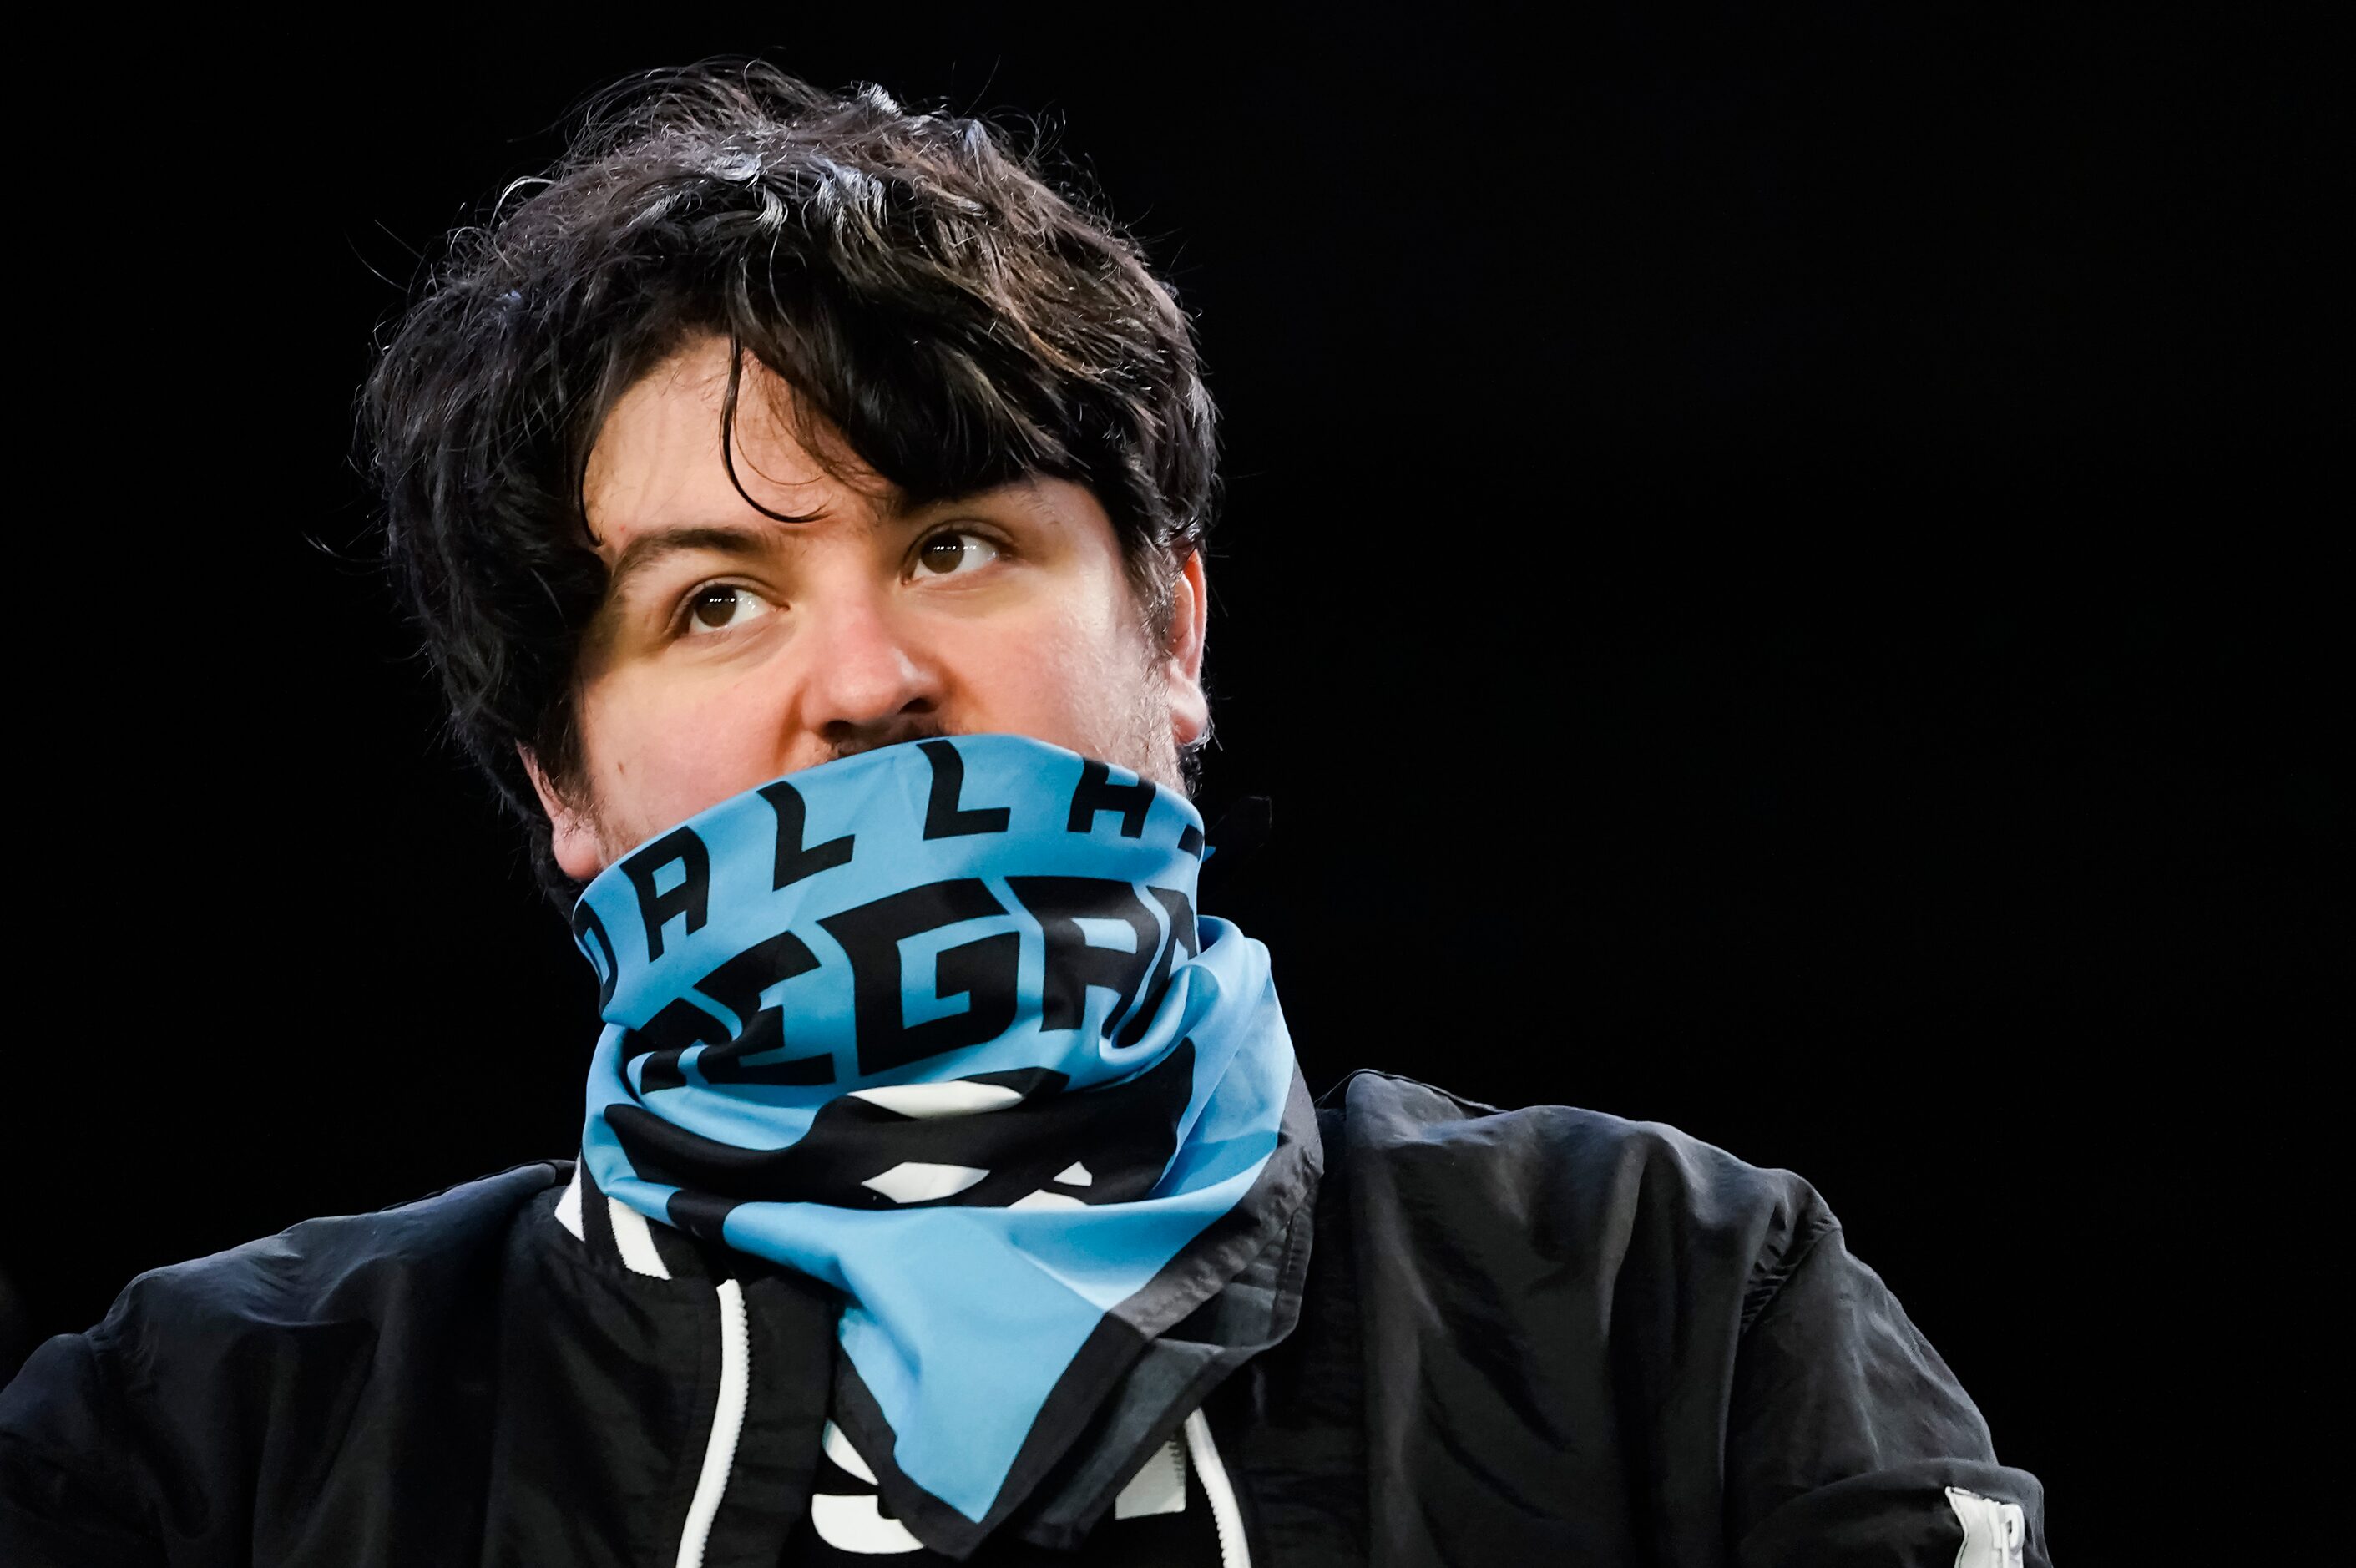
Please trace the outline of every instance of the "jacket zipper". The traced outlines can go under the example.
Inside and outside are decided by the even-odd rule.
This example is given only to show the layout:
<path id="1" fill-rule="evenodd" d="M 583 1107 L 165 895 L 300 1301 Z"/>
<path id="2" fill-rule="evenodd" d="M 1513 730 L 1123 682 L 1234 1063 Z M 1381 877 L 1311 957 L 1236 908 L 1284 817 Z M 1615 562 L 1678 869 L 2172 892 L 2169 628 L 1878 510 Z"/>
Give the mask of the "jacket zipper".
<path id="1" fill-rule="evenodd" d="M 1205 1413 L 1199 1408 L 1187 1417 L 1183 1428 L 1189 1454 L 1209 1504 L 1224 1568 L 1249 1568 L 1250 1557 L 1238 1504 L 1226 1469 L 1216 1451 Z"/>
<path id="2" fill-rule="evenodd" d="M 710 1436 L 677 1555 L 677 1568 L 701 1568 L 712 1525 L 723 1495 L 743 1430 L 749 1384 L 749 1336 L 741 1283 L 734 1278 L 720 1281 L 716 1288 L 721 1317 L 721 1365 L 719 1391 Z"/>

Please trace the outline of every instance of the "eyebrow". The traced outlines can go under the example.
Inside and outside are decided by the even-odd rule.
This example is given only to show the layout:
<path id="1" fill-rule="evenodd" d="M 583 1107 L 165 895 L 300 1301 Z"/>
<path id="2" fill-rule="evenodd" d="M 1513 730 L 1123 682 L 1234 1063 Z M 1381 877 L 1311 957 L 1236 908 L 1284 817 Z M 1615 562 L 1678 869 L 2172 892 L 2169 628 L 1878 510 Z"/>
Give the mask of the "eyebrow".
<path id="1" fill-rule="evenodd" d="M 604 598 L 609 604 L 622 597 L 632 579 L 664 559 L 684 553 L 705 551 L 742 557 L 759 553 L 776 539 L 785 525 L 760 527 L 717 525 L 688 525 L 638 533 L 619 553 L 608 576 Z"/>
<path id="2" fill-rule="evenodd" d="M 669 556 L 701 550 L 744 558 L 762 553 L 782 540 L 792 538 L 798 523 L 766 521 L 759 525 L 692 524 L 652 530 L 638 534 L 620 552 L 608 576 L 604 601 L 610 604 L 619 599 L 633 578 Z M 961 506 L 1022 486 L 1022 479 L 919 502 L 896 493 L 876 521 L 881 526 L 902 526 L 925 513 Z"/>

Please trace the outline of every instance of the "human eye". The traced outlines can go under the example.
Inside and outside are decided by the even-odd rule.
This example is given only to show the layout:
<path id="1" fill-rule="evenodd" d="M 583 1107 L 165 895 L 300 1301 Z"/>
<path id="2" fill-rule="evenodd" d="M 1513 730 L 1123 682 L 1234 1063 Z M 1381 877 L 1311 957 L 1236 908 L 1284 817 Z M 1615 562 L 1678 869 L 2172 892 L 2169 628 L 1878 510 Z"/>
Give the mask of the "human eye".
<path id="1" fill-rule="evenodd" d="M 736 584 L 714 583 L 697 587 L 684 603 L 680 629 L 684 636 L 697 636 L 731 629 L 772 612 L 776 607 L 755 591 Z"/>
<path id="2" fill-rule="evenodd" d="M 998 543 L 984 534 L 969 529 L 944 529 L 926 537 L 915 550 L 913 575 L 918 577 L 944 577 L 974 573 L 999 559 L 1002 553 Z"/>

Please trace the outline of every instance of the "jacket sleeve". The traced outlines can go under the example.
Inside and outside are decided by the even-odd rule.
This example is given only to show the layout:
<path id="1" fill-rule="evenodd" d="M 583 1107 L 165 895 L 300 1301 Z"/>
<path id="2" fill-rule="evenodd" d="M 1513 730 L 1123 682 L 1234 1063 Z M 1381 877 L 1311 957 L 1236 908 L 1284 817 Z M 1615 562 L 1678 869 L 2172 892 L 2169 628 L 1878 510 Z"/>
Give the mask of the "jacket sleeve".
<path id="1" fill-rule="evenodd" d="M 132 1449 L 102 1353 L 91 1334 L 57 1336 L 38 1348 L 0 1394 L 0 1563 L 29 1568 L 152 1568 L 166 1562 L 143 1491 L 129 1468 Z"/>
<path id="2" fill-rule="evenodd" d="M 1821 1211 L 1812 1241 L 1760 1297 L 1739 1341 L 1728 1418 L 1725 1475 L 1735 1568 L 2048 1568 L 2040 1484 L 2032 1475 L 1997 1465 L 1986 1423 L 1948 1367 L 1874 1272 L 1848 1252 L 1838 1226 Z"/>

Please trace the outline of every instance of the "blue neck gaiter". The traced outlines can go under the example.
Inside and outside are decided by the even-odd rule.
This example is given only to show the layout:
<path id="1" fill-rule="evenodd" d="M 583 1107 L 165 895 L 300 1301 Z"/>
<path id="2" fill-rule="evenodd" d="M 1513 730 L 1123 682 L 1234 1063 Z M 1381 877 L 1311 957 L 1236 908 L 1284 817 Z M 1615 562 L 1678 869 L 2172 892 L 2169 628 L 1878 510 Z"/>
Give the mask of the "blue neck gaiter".
<path id="1" fill-rule="evenodd" d="M 644 1216 L 819 1279 L 841 1294 L 839 1343 L 852 1394 L 836 1416 L 878 1475 L 887 1500 L 929 1546 L 961 1553 L 1024 1501 L 1147 1343 L 1220 1291 L 1308 1199 L 1320 1164 L 1315 1127 L 1261 944 L 1194 908 L 1205 836 L 1186 799 L 1056 746 L 1012 736 L 968 736 L 890 746 L 795 774 L 713 806 L 616 863 L 584 890 L 573 928 L 601 982 L 603 1031 L 590 1071 L 582 1157 L 597 1189 Z"/>

